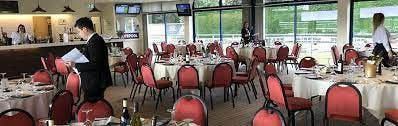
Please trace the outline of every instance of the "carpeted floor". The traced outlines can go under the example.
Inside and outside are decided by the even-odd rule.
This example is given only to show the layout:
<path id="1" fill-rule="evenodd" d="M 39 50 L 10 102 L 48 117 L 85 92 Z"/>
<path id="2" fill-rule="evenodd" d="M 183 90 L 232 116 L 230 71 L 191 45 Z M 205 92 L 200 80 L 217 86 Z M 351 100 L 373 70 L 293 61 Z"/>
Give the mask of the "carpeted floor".
<path id="1" fill-rule="evenodd" d="M 258 99 L 254 99 L 254 96 L 252 92 L 248 92 L 252 102 L 250 105 L 248 102 L 245 94 L 243 88 L 238 88 L 238 95 L 235 100 L 236 105 L 233 109 L 231 101 L 223 102 L 223 89 L 217 89 L 213 91 L 213 98 L 214 108 L 215 109 L 211 110 L 210 105 L 209 93 L 206 89 L 206 100 L 208 111 L 208 121 L 210 126 L 244 126 L 249 125 L 256 111 L 263 105 L 264 99 L 262 96 L 257 78 L 255 80 L 256 87 L 259 92 Z M 155 111 L 155 101 L 151 95 L 147 92 L 147 97 L 144 105 L 139 107 L 142 114 L 144 118 L 150 118 L 154 115 L 158 115 L 162 118 L 170 118 L 170 114 L 166 110 L 172 108 L 173 103 L 171 91 L 169 90 L 166 94 L 163 101 L 159 103 L 159 108 Z M 117 86 L 113 86 L 108 88 L 105 94 L 106 99 L 112 104 L 116 117 L 119 117 L 121 113 L 122 103 L 122 98 L 128 98 L 132 87 L 129 83 L 127 87 L 123 86 L 120 76 L 117 76 Z M 314 100 L 312 109 L 315 115 L 315 126 L 323 126 L 322 122 L 324 115 L 324 98 L 320 101 L 317 99 Z M 310 112 L 300 112 L 296 114 L 296 126 L 310 126 Z M 363 118 L 367 126 L 378 126 L 379 124 L 378 120 L 368 112 L 365 109 Z M 358 123 L 354 123 L 331 120 L 330 122 L 330 126 L 344 126 L 359 125 Z M 131 107 L 133 102 L 138 102 L 141 104 L 145 88 L 143 87 L 141 91 L 129 105 Z M 279 75 L 284 83 L 289 83 L 292 79 L 290 75 L 286 75 L 284 72 Z M 287 113 L 284 109 L 280 110 L 285 114 L 285 118 L 287 118 L 286 113 Z M 183 91 L 183 94 L 189 94 L 190 91 Z M 289 73 L 293 73 L 290 69 Z"/>

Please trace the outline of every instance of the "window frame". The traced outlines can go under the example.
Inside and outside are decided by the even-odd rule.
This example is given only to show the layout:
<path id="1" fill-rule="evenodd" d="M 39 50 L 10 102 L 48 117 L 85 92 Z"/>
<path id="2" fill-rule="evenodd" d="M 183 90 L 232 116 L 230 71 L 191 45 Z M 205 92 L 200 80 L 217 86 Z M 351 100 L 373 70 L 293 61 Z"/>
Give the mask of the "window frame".
<path id="1" fill-rule="evenodd" d="M 169 11 L 171 12 L 158 12 L 148 13 L 147 15 L 147 19 L 149 15 L 153 15 L 155 14 L 162 15 L 163 17 L 163 24 L 165 28 L 164 29 L 165 36 L 164 38 L 164 42 L 169 43 L 168 40 L 167 35 L 168 37 L 167 30 L 167 20 L 168 22 L 166 15 L 169 14 L 177 14 L 177 12 L 173 12 Z M 149 38 L 149 35 L 146 37 Z M 184 22 L 185 24 L 185 19 Z"/>

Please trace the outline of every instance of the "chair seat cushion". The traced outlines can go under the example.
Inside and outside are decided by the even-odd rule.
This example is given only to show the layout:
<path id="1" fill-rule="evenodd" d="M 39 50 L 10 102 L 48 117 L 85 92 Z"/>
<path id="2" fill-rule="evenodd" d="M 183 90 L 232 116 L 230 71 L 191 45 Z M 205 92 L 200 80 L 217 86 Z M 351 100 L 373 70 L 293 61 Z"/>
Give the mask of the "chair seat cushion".
<path id="1" fill-rule="evenodd" d="M 128 71 L 128 68 L 124 65 L 120 65 L 122 66 L 116 66 L 114 67 L 114 71 L 120 73 L 124 73 Z"/>
<path id="2" fill-rule="evenodd" d="M 232 82 L 236 84 L 242 84 L 250 82 L 249 81 L 249 80 L 248 76 L 235 76 L 232 78 Z"/>
<path id="3" fill-rule="evenodd" d="M 283 89 L 286 90 L 292 90 L 292 85 L 290 84 L 283 84 Z"/>
<path id="4" fill-rule="evenodd" d="M 312 102 L 306 99 L 297 97 L 289 97 L 287 98 L 288 106 L 289 110 L 293 110 L 292 111 L 296 110 L 311 109 L 312 105 Z"/>
<path id="5" fill-rule="evenodd" d="M 167 88 L 172 87 L 172 82 L 167 80 L 157 80 L 157 82 L 156 82 L 159 89 L 163 89 Z"/>
<path id="6" fill-rule="evenodd" d="M 385 112 L 385 118 L 387 118 L 393 120 L 398 121 L 398 109 L 387 109 Z"/>

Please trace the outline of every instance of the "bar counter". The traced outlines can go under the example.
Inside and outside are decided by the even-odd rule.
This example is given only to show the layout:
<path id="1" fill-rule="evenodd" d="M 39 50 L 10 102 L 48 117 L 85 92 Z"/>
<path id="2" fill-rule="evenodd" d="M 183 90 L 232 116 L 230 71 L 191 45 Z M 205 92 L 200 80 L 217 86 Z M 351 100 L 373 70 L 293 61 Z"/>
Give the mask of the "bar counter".
<path id="1" fill-rule="evenodd" d="M 61 43 L 63 42 L 49 43 L 32 44 L 20 45 L 4 46 L 0 46 L 0 72 L 5 72 L 7 77 L 13 78 L 21 76 L 21 73 L 33 74 L 35 71 L 43 68 L 40 57 L 48 57 L 48 53 L 52 53 L 57 56 L 61 57 L 72 49 L 76 48 L 80 49 L 87 41 L 72 41 L 74 42 Z M 121 48 L 125 47 L 123 43 L 131 44 L 135 45 L 140 44 L 139 40 L 133 39 L 111 39 L 109 40 L 105 40 L 107 46 L 111 46 L 111 43 Z M 135 46 L 134 50 L 139 52 L 141 51 L 140 46 Z"/>

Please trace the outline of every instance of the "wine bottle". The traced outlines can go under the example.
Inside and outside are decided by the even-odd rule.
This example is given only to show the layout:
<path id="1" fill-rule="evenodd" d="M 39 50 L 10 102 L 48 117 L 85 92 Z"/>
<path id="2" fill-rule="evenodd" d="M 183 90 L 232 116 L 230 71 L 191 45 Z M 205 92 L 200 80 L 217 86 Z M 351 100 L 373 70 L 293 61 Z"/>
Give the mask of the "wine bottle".
<path id="1" fill-rule="evenodd" d="M 135 102 L 135 105 L 133 111 L 133 117 L 132 122 L 133 120 L 132 125 L 133 126 L 142 126 L 142 123 L 140 118 L 142 118 L 140 116 L 138 102 Z"/>
<path id="2" fill-rule="evenodd" d="M 123 108 L 120 120 L 120 125 L 123 126 L 131 126 L 131 117 L 128 111 L 127 104 L 127 98 L 124 98 L 123 101 Z"/>
<path id="3" fill-rule="evenodd" d="M 188 51 L 185 55 L 185 62 L 188 63 L 189 63 L 190 57 L 189 59 L 189 55 Z"/>
<path id="4" fill-rule="evenodd" d="M 340 57 L 337 64 L 337 69 L 336 73 L 341 74 L 343 74 L 343 63 L 342 56 L 340 53 Z"/>

